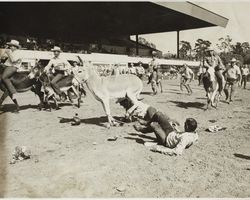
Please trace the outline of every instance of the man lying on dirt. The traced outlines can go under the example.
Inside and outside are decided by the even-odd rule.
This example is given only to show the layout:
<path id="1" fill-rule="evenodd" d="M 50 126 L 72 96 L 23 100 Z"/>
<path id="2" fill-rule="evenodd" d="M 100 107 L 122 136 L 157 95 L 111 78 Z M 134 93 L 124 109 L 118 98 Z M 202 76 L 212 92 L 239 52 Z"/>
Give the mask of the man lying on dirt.
<path id="1" fill-rule="evenodd" d="M 141 102 L 139 106 L 134 110 L 133 115 L 139 116 L 139 124 L 134 125 L 135 130 L 144 133 L 149 133 L 154 132 L 156 139 L 157 143 L 162 146 L 155 145 L 151 147 L 151 151 L 159 152 L 164 154 L 173 155 L 181 155 L 184 149 L 189 147 L 198 140 L 198 136 L 195 131 L 197 127 L 197 121 L 192 118 L 187 118 L 184 125 L 184 132 L 177 131 L 176 125 L 180 124 L 176 121 L 171 119 L 166 115 L 152 107 Z M 124 103 L 127 99 L 120 103 L 126 110 L 129 103 Z"/>

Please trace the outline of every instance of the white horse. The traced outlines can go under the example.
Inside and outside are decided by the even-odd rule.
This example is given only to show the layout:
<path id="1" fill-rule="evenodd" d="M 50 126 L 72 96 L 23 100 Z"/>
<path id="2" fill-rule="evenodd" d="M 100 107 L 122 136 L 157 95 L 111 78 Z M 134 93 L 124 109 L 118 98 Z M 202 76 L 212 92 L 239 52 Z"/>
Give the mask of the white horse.
<path id="1" fill-rule="evenodd" d="M 139 101 L 138 100 L 143 87 L 142 81 L 135 75 L 129 74 L 124 74 L 112 76 L 104 77 L 100 77 L 93 65 L 90 64 L 84 67 L 83 66 L 83 71 L 79 72 L 79 76 L 82 81 L 85 82 L 90 91 L 97 100 L 101 102 L 104 110 L 108 118 L 109 123 L 108 127 L 112 126 L 117 125 L 116 120 L 111 116 L 110 107 L 109 103 L 110 99 L 118 98 L 119 99 L 128 98 L 132 101 L 134 106 L 129 109 L 126 114 L 126 118 L 130 115 L 137 106 Z"/>
<path id="2" fill-rule="evenodd" d="M 203 76 L 203 83 L 205 90 L 207 94 L 207 108 L 208 110 L 210 103 L 212 107 L 216 108 L 218 103 L 220 100 L 220 95 L 218 89 L 219 91 L 219 84 L 215 75 L 215 72 L 213 68 L 211 67 L 209 67 L 207 71 Z M 225 81 L 223 76 L 222 79 L 223 77 L 222 83 L 226 82 Z M 224 83 L 223 86 L 222 91 L 224 88 Z"/>

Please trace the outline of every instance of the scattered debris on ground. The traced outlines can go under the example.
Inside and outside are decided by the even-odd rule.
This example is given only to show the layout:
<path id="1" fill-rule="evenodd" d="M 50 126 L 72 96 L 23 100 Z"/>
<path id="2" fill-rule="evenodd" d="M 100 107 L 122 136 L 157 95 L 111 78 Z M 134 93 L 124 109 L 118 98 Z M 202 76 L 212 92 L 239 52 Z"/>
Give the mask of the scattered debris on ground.
<path id="1" fill-rule="evenodd" d="M 116 141 L 118 138 L 118 136 L 112 136 L 114 137 L 110 137 L 106 140 L 111 141 Z"/>
<path id="2" fill-rule="evenodd" d="M 206 131 L 211 132 L 217 132 L 222 130 L 226 130 L 228 128 L 224 127 L 221 127 L 217 125 L 212 125 L 214 126 L 209 126 L 206 130 Z"/>
<path id="3" fill-rule="evenodd" d="M 77 112 L 73 118 L 72 122 L 71 123 L 72 126 L 77 126 L 81 124 L 81 120 L 78 116 L 78 114 Z"/>
<path id="4" fill-rule="evenodd" d="M 12 154 L 12 161 L 11 159 L 10 164 L 14 164 L 18 161 L 27 160 L 25 159 L 30 159 L 31 155 L 31 150 L 25 146 L 16 146 L 14 152 Z"/>

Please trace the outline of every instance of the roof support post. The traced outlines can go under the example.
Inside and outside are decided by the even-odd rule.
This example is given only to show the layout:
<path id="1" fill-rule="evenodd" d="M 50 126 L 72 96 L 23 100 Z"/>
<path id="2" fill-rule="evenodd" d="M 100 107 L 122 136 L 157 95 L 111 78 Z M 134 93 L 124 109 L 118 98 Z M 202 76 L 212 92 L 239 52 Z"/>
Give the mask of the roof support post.
<path id="1" fill-rule="evenodd" d="M 179 60 L 179 32 L 181 31 L 177 30 L 177 57 Z"/>
<path id="2" fill-rule="evenodd" d="M 139 49 L 138 44 L 138 33 L 136 36 L 136 54 L 138 57 L 139 51 L 139 50 L 138 47 Z"/>

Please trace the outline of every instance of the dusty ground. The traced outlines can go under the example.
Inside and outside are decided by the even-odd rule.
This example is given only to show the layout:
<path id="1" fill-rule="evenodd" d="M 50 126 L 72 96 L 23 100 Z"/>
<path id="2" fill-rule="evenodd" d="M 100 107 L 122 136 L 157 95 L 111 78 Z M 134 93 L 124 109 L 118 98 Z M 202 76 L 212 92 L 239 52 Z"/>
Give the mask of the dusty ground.
<path id="1" fill-rule="evenodd" d="M 182 124 L 187 117 L 195 117 L 199 124 L 199 142 L 186 150 L 182 157 L 172 157 L 149 151 L 143 144 L 144 141 L 150 141 L 154 138 L 152 134 L 145 136 L 140 134 L 133 130 L 133 123 L 118 127 L 107 129 L 102 125 L 105 119 L 100 117 L 105 115 L 100 103 L 95 100 L 89 92 L 80 109 L 74 108 L 70 105 L 64 105 L 61 110 L 50 112 L 36 110 L 35 106 L 39 100 L 31 93 L 20 94 L 22 109 L 20 114 L 10 113 L 12 107 L 9 100 L 5 102 L 4 112 L 0 112 L 0 124 L 1 128 L 0 147 L 1 174 L 0 181 L 0 195 L 4 197 L 250 197 L 250 106 L 249 102 L 250 94 L 249 85 L 247 90 L 238 89 L 234 104 L 228 105 L 222 102 L 217 110 L 204 111 L 206 101 L 204 90 L 193 81 L 194 94 L 189 96 L 179 90 L 178 80 L 164 81 L 164 93 L 156 96 L 150 96 L 151 88 L 145 84 L 143 97 L 145 102 L 152 105 L 176 119 Z M 12 165 L 9 164 L 12 152 L 16 145 L 29 147 L 32 151 L 32 158 Z M 72 126 L 68 123 L 59 123 L 59 117 L 70 118 L 77 112 L 82 120 L 81 126 Z M 209 126 L 214 124 L 227 127 L 225 131 L 210 133 L 204 130 Z M 112 101 L 111 105 L 113 116 L 123 116 L 124 111 Z M 119 136 L 116 141 L 108 141 L 108 137 Z"/>

